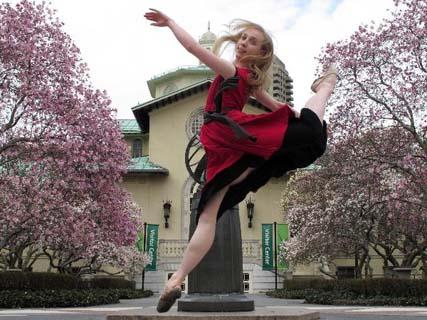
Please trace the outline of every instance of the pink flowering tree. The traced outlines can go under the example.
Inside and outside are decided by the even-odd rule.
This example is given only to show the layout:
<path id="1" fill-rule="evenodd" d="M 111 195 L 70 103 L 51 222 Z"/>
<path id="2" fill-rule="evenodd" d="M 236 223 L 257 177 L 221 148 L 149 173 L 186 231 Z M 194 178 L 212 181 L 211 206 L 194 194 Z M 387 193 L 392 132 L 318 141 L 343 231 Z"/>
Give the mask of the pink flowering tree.
<path id="1" fill-rule="evenodd" d="M 369 274 L 370 251 L 382 256 L 385 267 L 423 267 L 426 272 L 427 246 L 427 128 L 427 1 L 395 0 L 396 8 L 391 17 L 378 25 L 362 26 L 348 39 L 327 45 L 319 60 L 323 66 L 335 62 L 338 66 L 341 78 L 330 103 L 330 125 L 332 133 L 329 140 L 329 153 L 321 162 L 321 169 L 312 174 L 298 178 L 288 192 L 295 188 L 291 197 L 286 192 L 283 202 L 296 237 L 284 245 L 287 259 L 298 261 L 309 261 L 324 256 L 332 258 L 342 253 L 356 255 L 357 266 L 359 275 L 363 264 Z M 298 203 L 298 199 L 306 201 Z"/>
<path id="2" fill-rule="evenodd" d="M 35 4 L 24 0 L 13 6 L 7 3 L 0 4 L 0 105 L 0 229 L 0 264 L 5 268 L 30 269 L 42 253 L 54 257 L 50 264 L 63 272 L 70 272 L 74 263 L 100 256 L 106 257 L 105 246 L 96 246 L 99 241 L 121 248 L 134 245 L 137 229 L 141 226 L 140 212 L 134 208 L 129 195 L 122 190 L 120 183 L 128 164 L 128 153 L 107 94 L 91 87 L 87 67 L 81 60 L 79 50 L 62 28 L 62 24 L 45 4 Z M 117 254 L 111 251 L 111 257 Z"/>
<path id="3" fill-rule="evenodd" d="M 396 138 L 386 141 L 394 135 L 389 132 L 383 134 L 373 131 L 363 136 L 330 146 L 330 152 L 319 162 L 320 168 L 310 171 L 300 171 L 294 174 L 287 185 L 282 201 L 293 237 L 282 245 L 285 260 L 290 261 L 294 264 L 301 263 L 324 261 L 332 262 L 334 258 L 345 255 L 353 257 L 356 264 L 356 275 L 373 276 L 370 262 L 373 251 L 383 258 L 384 266 L 403 267 L 419 267 L 426 247 L 427 226 L 425 222 L 426 216 L 419 213 L 423 210 L 417 191 L 406 187 L 410 182 L 405 175 L 390 167 L 373 162 L 367 157 L 372 141 L 381 142 L 381 149 L 388 143 L 393 143 L 389 150 L 401 148 L 400 152 L 404 153 L 411 149 L 397 139 L 405 136 L 404 132 L 396 133 Z M 397 255 L 403 256 L 402 260 L 396 259 Z M 333 277 L 334 275 L 323 272 Z"/>
<path id="4" fill-rule="evenodd" d="M 124 246 L 118 247 L 114 244 L 110 242 L 98 242 L 95 247 L 91 248 L 93 252 L 92 255 L 89 251 L 89 256 L 96 256 L 97 258 L 94 263 L 89 267 L 93 270 L 109 274 L 114 274 L 125 273 L 131 280 L 137 275 L 142 273 L 143 269 L 147 264 L 151 263 L 151 259 L 149 255 L 145 253 L 143 254 L 137 250 L 136 246 Z M 107 269 L 106 266 L 114 267 L 114 271 Z"/>

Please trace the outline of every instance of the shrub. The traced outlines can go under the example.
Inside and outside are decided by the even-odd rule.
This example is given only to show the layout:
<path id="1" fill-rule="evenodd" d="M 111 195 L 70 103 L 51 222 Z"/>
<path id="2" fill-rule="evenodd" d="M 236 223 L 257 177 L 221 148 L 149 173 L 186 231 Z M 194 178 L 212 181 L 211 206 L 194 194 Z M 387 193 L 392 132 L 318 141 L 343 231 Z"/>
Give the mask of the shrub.
<path id="1" fill-rule="evenodd" d="M 273 296 L 279 298 L 296 299 L 305 299 L 306 303 L 324 304 L 347 305 L 408 305 L 427 306 L 427 280 L 421 280 L 401 279 L 379 278 L 377 279 L 358 279 L 336 280 L 309 279 L 299 280 L 285 280 L 283 289 L 267 292 L 267 295 Z"/>
<path id="2" fill-rule="evenodd" d="M 148 297 L 153 295 L 153 292 L 150 290 L 144 290 L 122 289 L 113 289 L 116 290 L 118 292 L 120 300 L 121 299 L 138 299 Z"/>
<path id="3" fill-rule="evenodd" d="M 77 289 L 67 290 L 62 289 L 58 290 L 50 290 L 0 290 L 0 308 L 41 308 L 64 307 L 78 307 L 107 304 L 119 303 L 121 299 L 134 299 L 146 297 L 153 295 L 153 292 L 149 290 L 144 291 L 140 290 L 122 289 L 93 289 L 75 290 Z"/>
<path id="4" fill-rule="evenodd" d="M 119 295 L 117 291 L 113 290 L 76 290 L 40 290 L 34 291 L 12 290 L 4 290 L 0 291 L 0 308 L 37 308 L 60 307 L 70 307 L 87 306 L 104 304 L 119 303 Z"/>
<path id="5" fill-rule="evenodd" d="M 133 281 L 126 280 L 121 278 L 103 277 L 97 277 L 89 280 L 85 280 L 88 282 L 88 287 L 92 289 L 107 289 L 111 288 L 118 289 L 135 289 L 135 282 Z"/>
<path id="6" fill-rule="evenodd" d="M 120 299 L 134 299 L 146 297 L 153 295 L 153 292 L 149 290 L 135 290 L 135 282 L 119 278 L 105 277 L 98 277 L 93 279 L 83 280 L 73 275 L 43 272 L 0 272 L 0 308 L 49 307 L 66 307 L 85 306 L 105 304 L 118 303 Z"/>
<path id="7" fill-rule="evenodd" d="M 84 280 L 78 277 L 72 275 L 46 272 L 0 272 L 0 290 L 33 290 L 56 289 L 108 289 L 112 288 L 117 289 L 135 289 L 135 282 L 120 278 L 106 277 L 100 277 Z"/>
<path id="8" fill-rule="evenodd" d="M 295 280 L 285 280 L 284 283 L 284 288 L 289 289 L 287 290 L 306 289 L 313 289 L 332 290 L 334 289 L 336 285 L 336 281 L 332 280 L 316 279 L 299 279 Z"/>
<path id="9" fill-rule="evenodd" d="M 358 296 L 353 293 L 345 292 L 328 292 L 324 291 L 322 292 L 318 292 L 315 294 L 307 294 L 305 303 L 320 304 L 343 305 L 364 305 L 369 306 L 373 305 L 382 306 L 386 305 L 393 306 L 427 306 L 427 296 L 421 297 L 404 297 L 378 296 L 372 296 L 368 297 L 364 296 Z"/>
<path id="10" fill-rule="evenodd" d="M 276 298 L 289 299 L 305 299 L 306 296 L 314 291 L 314 289 L 301 289 L 291 290 L 285 289 L 281 289 L 279 290 L 275 290 L 266 292 L 266 295 L 271 296 Z"/>
<path id="11" fill-rule="evenodd" d="M 0 272 L 0 290 L 32 290 L 55 289 L 78 289 L 84 287 L 83 281 L 79 278 L 72 275 L 43 272 Z"/>
<path id="12" fill-rule="evenodd" d="M 324 291 L 347 291 L 356 293 L 360 295 L 369 296 L 379 296 L 377 295 L 396 297 L 421 297 L 425 295 L 427 291 L 427 280 L 409 279 L 378 278 L 376 279 L 357 279 L 335 280 L 310 279 L 296 280 L 284 280 L 284 286 L 287 290 L 314 289 Z"/>

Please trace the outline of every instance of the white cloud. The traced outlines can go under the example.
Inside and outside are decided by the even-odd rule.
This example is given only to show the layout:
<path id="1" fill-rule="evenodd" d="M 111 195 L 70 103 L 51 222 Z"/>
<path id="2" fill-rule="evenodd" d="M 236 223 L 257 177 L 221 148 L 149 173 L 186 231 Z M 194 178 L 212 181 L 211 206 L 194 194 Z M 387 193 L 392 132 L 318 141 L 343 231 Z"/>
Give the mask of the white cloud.
<path id="1" fill-rule="evenodd" d="M 131 108 L 138 103 L 151 99 L 145 82 L 155 75 L 182 65 L 195 65 L 199 61 L 181 48 L 168 29 L 152 27 L 142 16 L 152 6 L 170 15 L 197 39 L 207 30 L 207 22 L 211 20 L 211 31 L 217 34 L 226 30 L 225 25 L 235 18 L 243 18 L 259 23 L 272 33 L 275 42 L 277 55 L 284 61 L 294 81 L 294 97 L 296 107 L 301 108 L 310 94 L 309 89 L 316 67 L 314 58 L 326 43 L 347 37 L 355 30 L 360 23 L 379 19 L 385 16 L 387 8 L 392 8 L 393 0 L 233 0 L 200 1 L 152 0 L 143 1 L 133 0 L 89 0 L 51 0 L 51 5 L 58 10 L 58 16 L 65 24 L 65 28 L 82 52 L 82 56 L 89 66 L 92 79 L 95 87 L 107 90 L 118 112 L 118 118 L 133 118 Z"/>

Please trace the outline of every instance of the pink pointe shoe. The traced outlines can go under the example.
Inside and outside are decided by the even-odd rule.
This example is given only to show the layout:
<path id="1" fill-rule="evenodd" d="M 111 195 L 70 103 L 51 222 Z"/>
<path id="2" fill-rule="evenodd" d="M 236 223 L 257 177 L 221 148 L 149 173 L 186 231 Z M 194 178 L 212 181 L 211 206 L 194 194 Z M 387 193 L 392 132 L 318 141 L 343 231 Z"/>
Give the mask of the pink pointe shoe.
<path id="1" fill-rule="evenodd" d="M 328 69 L 322 76 L 318 78 L 313 82 L 311 86 L 311 90 L 315 93 L 316 93 L 320 84 L 324 82 L 329 84 L 333 89 L 334 87 L 336 82 L 339 77 L 337 69 L 335 65 L 331 64 Z"/>

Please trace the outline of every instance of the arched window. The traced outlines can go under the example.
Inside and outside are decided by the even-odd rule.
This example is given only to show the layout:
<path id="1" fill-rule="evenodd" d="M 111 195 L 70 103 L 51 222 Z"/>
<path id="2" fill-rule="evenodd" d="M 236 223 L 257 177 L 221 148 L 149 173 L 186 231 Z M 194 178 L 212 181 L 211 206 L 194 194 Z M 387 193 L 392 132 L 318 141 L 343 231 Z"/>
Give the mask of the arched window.
<path id="1" fill-rule="evenodd" d="M 132 148 L 132 158 L 142 157 L 142 140 L 140 139 L 136 139 L 133 141 Z"/>
<path id="2" fill-rule="evenodd" d="M 187 118 L 186 129 L 187 135 L 189 139 L 194 135 L 199 133 L 202 125 L 203 123 L 203 115 L 204 109 L 203 107 L 199 107 L 191 113 L 188 119 Z"/>

